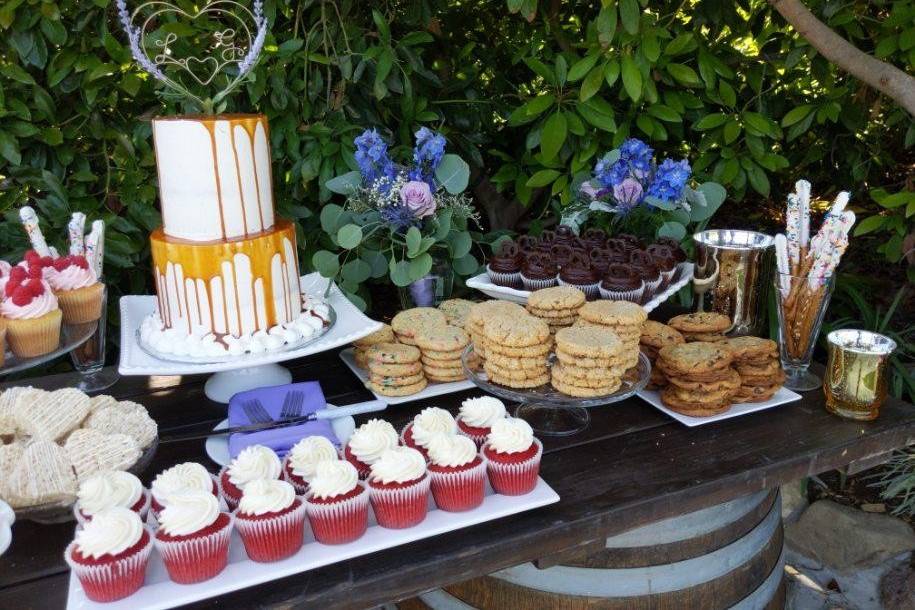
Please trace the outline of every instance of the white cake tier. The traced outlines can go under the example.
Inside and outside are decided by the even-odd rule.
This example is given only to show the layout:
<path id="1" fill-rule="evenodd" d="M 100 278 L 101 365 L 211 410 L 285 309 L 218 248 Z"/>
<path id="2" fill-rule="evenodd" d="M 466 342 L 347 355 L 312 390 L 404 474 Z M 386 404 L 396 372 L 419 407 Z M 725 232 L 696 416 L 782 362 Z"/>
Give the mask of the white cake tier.
<path id="1" fill-rule="evenodd" d="M 199 242 L 246 237 L 270 229 L 274 224 L 269 128 L 264 115 L 218 115 L 214 116 L 183 116 L 154 118 L 152 124 L 159 179 L 159 192 L 164 231 L 167 236 Z"/>

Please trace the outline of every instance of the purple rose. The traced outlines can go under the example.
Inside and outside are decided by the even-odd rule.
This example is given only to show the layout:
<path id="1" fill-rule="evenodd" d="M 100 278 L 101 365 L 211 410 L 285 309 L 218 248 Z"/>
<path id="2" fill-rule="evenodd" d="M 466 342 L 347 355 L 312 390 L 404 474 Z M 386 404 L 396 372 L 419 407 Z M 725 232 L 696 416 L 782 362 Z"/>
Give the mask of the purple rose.
<path id="1" fill-rule="evenodd" d="M 587 196 L 592 200 L 597 199 L 598 195 L 598 190 L 588 181 L 582 183 L 580 187 L 580 191 Z"/>
<path id="2" fill-rule="evenodd" d="M 434 214 L 436 209 L 436 204 L 430 188 L 426 182 L 418 181 L 410 181 L 403 186 L 400 192 L 402 203 L 413 212 L 416 218 L 423 218 Z"/>
<path id="3" fill-rule="evenodd" d="M 613 187 L 613 194 L 614 198 L 617 202 L 626 206 L 635 206 L 640 202 L 643 194 L 643 186 L 636 180 L 631 178 L 627 178 L 617 185 Z"/>

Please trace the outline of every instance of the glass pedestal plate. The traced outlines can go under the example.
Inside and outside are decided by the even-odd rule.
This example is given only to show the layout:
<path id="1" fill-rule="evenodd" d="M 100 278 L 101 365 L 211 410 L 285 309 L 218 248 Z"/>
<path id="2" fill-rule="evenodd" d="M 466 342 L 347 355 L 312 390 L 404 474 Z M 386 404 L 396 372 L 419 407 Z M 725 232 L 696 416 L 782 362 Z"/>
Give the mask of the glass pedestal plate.
<path id="1" fill-rule="evenodd" d="M 86 324 L 72 325 L 63 324 L 61 328 L 60 344 L 56 350 L 40 356 L 29 358 L 20 358 L 16 356 L 7 348 L 4 358 L 4 365 L 0 367 L 0 377 L 27 370 L 45 364 L 78 348 L 88 341 L 95 333 L 98 326 L 98 322 L 91 322 Z"/>
<path id="2" fill-rule="evenodd" d="M 621 401 L 634 395 L 646 386 L 650 378 L 651 364 L 647 357 L 640 353 L 638 364 L 627 372 L 619 389 L 611 394 L 590 398 L 577 398 L 561 393 L 548 384 L 534 388 L 526 389 L 509 388 L 490 381 L 485 371 L 472 369 L 468 363 L 473 351 L 472 344 L 463 353 L 462 362 L 465 373 L 470 381 L 486 392 L 507 400 L 519 403 L 514 415 L 527 421 L 538 436 L 566 436 L 578 433 L 588 428 L 591 417 L 588 409 Z M 551 354 L 548 364 L 552 366 L 555 356 Z"/>

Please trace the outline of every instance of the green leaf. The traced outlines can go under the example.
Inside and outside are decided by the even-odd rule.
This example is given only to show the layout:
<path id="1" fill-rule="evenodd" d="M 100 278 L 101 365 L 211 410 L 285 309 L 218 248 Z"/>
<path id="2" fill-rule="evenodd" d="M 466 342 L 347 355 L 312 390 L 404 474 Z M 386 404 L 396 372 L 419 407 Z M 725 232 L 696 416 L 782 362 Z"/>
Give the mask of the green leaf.
<path id="1" fill-rule="evenodd" d="M 323 186 L 331 192 L 344 195 L 349 196 L 356 192 L 362 185 L 362 177 L 359 171 L 351 171 L 326 181 Z"/>
<path id="2" fill-rule="evenodd" d="M 376 279 L 383 277 L 388 273 L 388 264 L 387 260 L 383 254 L 376 250 L 372 250 L 364 249 L 362 252 L 362 260 L 366 262 L 371 268 L 370 277 Z"/>
<path id="3" fill-rule="evenodd" d="M 337 242 L 339 246 L 345 249 L 351 250 L 359 246 L 363 237 L 363 232 L 360 226 L 353 224 L 346 224 L 337 231 Z"/>
<path id="4" fill-rule="evenodd" d="M 779 138 L 779 132 L 771 121 L 761 114 L 754 112 L 743 112 L 742 117 L 745 124 L 760 133 L 775 138 Z"/>
<path id="5" fill-rule="evenodd" d="M 368 263 L 360 259 L 356 259 L 346 262 L 341 269 L 341 277 L 345 280 L 354 284 L 360 284 L 371 278 L 372 268 Z"/>
<path id="6" fill-rule="evenodd" d="M 456 273 L 462 276 L 468 276 L 474 273 L 479 269 L 480 265 L 476 258 L 471 253 L 452 261 L 453 268 Z"/>
<path id="7" fill-rule="evenodd" d="M 560 175 L 560 171 L 549 169 L 544 169 L 537 172 L 526 181 L 526 186 L 533 188 L 543 187 L 551 183 Z"/>
<path id="8" fill-rule="evenodd" d="M 565 117 L 562 113 L 558 112 L 549 117 L 545 123 L 541 133 L 541 150 L 545 161 L 549 161 L 555 158 L 565 142 L 567 135 L 567 122 Z"/>
<path id="9" fill-rule="evenodd" d="M 596 20 L 596 26 L 599 34 L 599 38 L 602 45 L 607 46 L 612 42 L 617 28 L 617 14 L 616 5 L 604 3 L 600 11 Z"/>
<path id="10" fill-rule="evenodd" d="M 879 202 L 880 206 L 887 209 L 893 209 L 907 204 L 915 198 L 915 192 L 909 192 L 903 191 L 901 192 L 895 193 L 882 198 Z"/>
<path id="11" fill-rule="evenodd" d="M 430 273 L 434 261 L 429 253 L 423 253 L 409 263 L 409 274 L 412 282 L 421 279 Z"/>
<path id="12" fill-rule="evenodd" d="M 15 138 L 5 131 L 0 130 L 0 155 L 8 161 L 11 165 L 16 166 L 20 165 L 21 161 L 21 155 L 17 139 Z"/>
<path id="13" fill-rule="evenodd" d="M 669 122 L 681 122 L 681 116 L 674 110 L 668 106 L 661 104 L 654 104 L 649 106 L 647 111 L 651 115 L 661 120 Z"/>
<path id="14" fill-rule="evenodd" d="M 726 197 L 727 193 L 723 186 L 714 182 L 706 182 L 698 186 L 697 190 L 703 195 L 705 202 L 704 206 L 693 205 L 691 211 L 691 220 L 694 222 L 700 222 L 709 218 L 713 215 L 723 203 Z"/>
<path id="15" fill-rule="evenodd" d="M 405 241 L 407 246 L 407 255 L 410 259 L 414 257 L 419 253 L 422 240 L 422 235 L 420 231 L 417 227 L 413 226 L 408 229 L 405 237 Z"/>
<path id="16" fill-rule="evenodd" d="M 389 272 L 392 283 L 399 287 L 407 287 L 412 281 L 410 274 L 410 264 L 406 261 L 396 261 L 392 258 L 389 268 Z"/>
<path id="17" fill-rule="evenodd" d="M 452 234 L 450 238 L 450 245 L 452 257 L 459 258 L 467 254 L 471 249 L 473 244 L 472 239 L 469 233 L 465 231 L 461 231 Z"/>
<path id="18" fill-rule="evenodd" d="M 713 113 L 705 116 L 697 122 L 693 124 L 693 128 L 699 131 L 703 131 L 716 128 L 722 126 L 728 120 L 728 116 L 722 113 Z"/>
<path id="19" fill-rule="evenodd" d="M 694 45 L 693 35 L 690 31 L 685 33 L 682 33 L 668 43 L 664 51 L 664 54 L 670 56 L 675 56 L 688 51 Z"/>
<path id="20" fill-rule="evenodd" d="M 391 35 L 389 26 L 381 12 L 376 9 L 372 9 L 372 14 L 373 20 L 378 30 L 380 39 L 387 44 L 390 43 Z"/>
<path id="21" fill-rule="evenodd" d="M 621 70 L 624 87 L 630 98 L 634 101 L 638 101 L 641 96 L 642 88 L 642 75 L 632 56 L 627 54 L 622 57 Z"/>
<path id="22" fill-rule="evenodd" d="M 666 67 L 667 72 L 677 81 L 682 84 L 688 86 L 698 86 L 701 84 L 698 74 L 690 67 L 686 65 L 677 63 L 669 63 Z"/>
<path id="23" fill-rule="evenodd" d="M 559 86 L 562 87 L 566 84 L 568 72 L 568 65 L 564 55 L 557 55 L 554 64 L 554 70 Z"/>
<path id="24" fill-rule="evenodd" d="M 586 102 L 578 104 L 577 108 L 578 114 L 594 127 L 610 133 L 615 133 L 617 129 L 614 116 L 613 107 L 599 96 L 595 96 Z"/>
<path id="25" fill-rule="evenodd" d="M 580 80 L 592 69 L 599 58 L 599 55 L 588 55 L 574 63 L 568 71 L 568 82 L 574 82 Z"/>
<path id="26" fill-rule="evenodd" d="M 29 85 L 37 84 L 31 75 L 18 65 L 13 63 L 8 63 L 0 66 L 0 74 L 15 81 Z"/>
<path id="27" fill-rule="evenodd" d="M 343 208 L 335 204 L 327 204 L 322 209 L 320 213 L 320 221 L 322 229 L 329 234 L 335 234 L 337 231 L 340 219 L 344 211 Z"/>
<path id="28" fill-rule="evenodd" d="M 446 154 L 439 165 L 436 169 L 435 174 L 438 183 L 446 189 L 450 194 L 459 194 L 466 190 L 469 182 L 470 172 L 469 166 L 460 156 L 453 154 Z"/>
<path id="29" fill-rule="evenodd" d="M 662 224 L 662 225 L 657 232 L 657 237 L 667 237 L 678 241 L 682 241 L 686 235 L 686 227 L 682 224 L 678 222 L 669 221 Z"/>
<path id="30" fill-rule="evenodd" d="M 340 269 L 338 258 L 337 254 L 324 250 L 318 250 L 312 257 L 312 265 L 324 278 L 332 278 L 336 276 Z"/>
<path id="31" fill-rule="evenodd" d="M 527 102 L 515 110 L 509 117 L 509 124 L 515 126 L 530 122 L 535 119 L 555 102 L 555 96 L 551 94 L 543 94 Z"/>
<path id="32" fill-rule="evenodd" d="M 741 131 L 741 127 L 738 121 L 731 117 L 726 123 L 723 130 L 723 136 L 725 144 L 732 144 L 739 136 Z"/>
<path id="33" fill-rule="evenodd" d="M 814 105 L 806 104 L 794 108 L 784 115 L 781 121 L 782 127 L 788 127 L 804 119 L 814 110 Z"/>
<path id="34" fill-rule="evenodd" d="M 579 93 L 579 98 L 582 102 L 586 101 L 595 95 L 599 91 L 604 79 L 604 71 L 602 67 L 599 66 L 592 69 L 591 71 L 582 83 Z"/>
<path id="35" fill-rule="evenodd" d="M 770 184 L 766 172 L 755 163 L 750 163 L 748 167 L 745 167 L 747 174 L 748 181 L 753 189 L 765 197 L 769 196 L 770 190 Z"/>
<path id="36" fill-rule="evenodd" d="M 882 228 L 887 218 L 879 215 L 875 215 L 867 218 L 858 223 L 854 230 L 854 236 L 861 236 L 875 231 Z"/>
<path id="37" fill-rule="evenodd" d="M 638 0 L 621 0 L 619 6 L 620 18 L 624 28 L 628 33 L 634 35 L 638 33 L 639 27 L 640 8 L 638 4 Z"/>

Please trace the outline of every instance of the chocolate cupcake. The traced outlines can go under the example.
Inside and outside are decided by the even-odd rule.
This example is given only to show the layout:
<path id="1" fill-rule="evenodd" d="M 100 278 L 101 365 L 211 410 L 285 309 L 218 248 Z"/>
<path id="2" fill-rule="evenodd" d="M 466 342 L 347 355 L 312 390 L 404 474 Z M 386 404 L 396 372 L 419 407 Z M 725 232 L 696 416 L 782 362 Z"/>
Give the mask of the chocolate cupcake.
<path id="1" fill-rule="evenodd" d="M 563 266 L 569 263 L 571 259 L 573 251 L 572 247 L 567 244 L 554 244 L 551 249 L 551 253 L 553 260 L 557 267 L 561 270 Z"/>
<path id="2" fill-rule="evenodd" d="M 641 304 L 644 285 L 640 272 L 632 265 L 627 263 L 611 263 L 600 284 L 599 291 L 602 297 L 610 300 L 627 301 Z"/>
<path id="3" fill-rule="evenodd" d="M 607 236 L 603 230 L 595 228 L 591 228 L 586 230 L 583 236 L 583 240 L 589 249 L 601 248 L 606 244 Z"/>
<path id="4" fill-rule="evenodd" d="M 606 242 L 604 247 L 614 252 L 621 254 L 625 258 L 624 262 L 628 262 L 629 254 L 636 249 L 631 243 L 625 240 L 617 238 L 609 238 Z"/>
<path id="5" fill-rule="evenodd" d="M 575 251 L 572 254 L 568 262 L 560 268 L 558 281 L 560 285 L 574 287 L 583 291 L 588 299 L 592 300 L 599 297 L 599 277 L 591 266 L 589 258 L 583 252 Z"/>
<path id="6" fill-rule="evenodd" d="M 660 237 L 655 240 L 655 244 L 668 246 L 671 250 L 675 258 L 678 263 L 686 262 L 687 256 L 684 250 L 680 247 L 680 243 L 675 239 L 668 237 Z"/>
<path id="7" fill-rule="evenodd" d="M 650 253 L 644 250 L 635 250 L 630 253 L 630 262 L 639 272 L 645 284 L 642 298 L 645 303 L 654 297 L 662 281 L 662 278 L 660 270 L 654 261 Z"/>
<path id="8" fill-rule="evenodd" d="M 487 273 L 491 281 L 496 285 L 517 288 L 521 287 L 521 273 L 522 257 L 518 245 L 513 241 L 503 241 L 498 250 L 490 259 L 487 269 Z"/>
<path id="9" fill-rule="evenodd" d="M 618 239 L 624 241 L 630 244 L 633 249 L 641 249 L 643 246 L 642 242 L 639 238 L 634 235 L 630 234 L 620 234 L 615 237 Z"/>
<path id="10" fill-rule="evenodd" d="M 555 286 L 557 282 L 557 276 L 558 270 L 550 255 L 541 251 L 536 251 L 527 255 L 522 265 L 521 272 L 521 278 L 524 289 L 530 291 L 538 290 L 544 288 Z"/>
<path id="11" fill-rule="evenodd" d="M 572 245 L 573 241 L 577 237 L 571 227 L 565 225 L 561 225 L 555 229 L 555 235 L 553 241 L 554 244 L 561 244 Z"/>
<path id="12" fill-rule="evenodd" d="M 538 245 L 539 241 L 537 238 L 531 235 L 520 235 L 516 241 L 523 255 L 536 249 Z"/>
<path id="13" fill-rule="evenodd" d="M 611 263 L 616 262 L 625 262 L 613 260 L 614 253 L 605 248 L 596 247 L 590 250 L 589 256 L 592 267 L 598 275 L 601 278 L 607 271 Z"/>
<path id="14" fill-rule="evenodd" d="M 670 247 L 666 245 L 656 243 L 648 246 L 646 249 L 659 269 L 662 277 L 662 281 L 659 290 L 664 290 L 670 285 L 677 272 L 677 261 Z"/>

